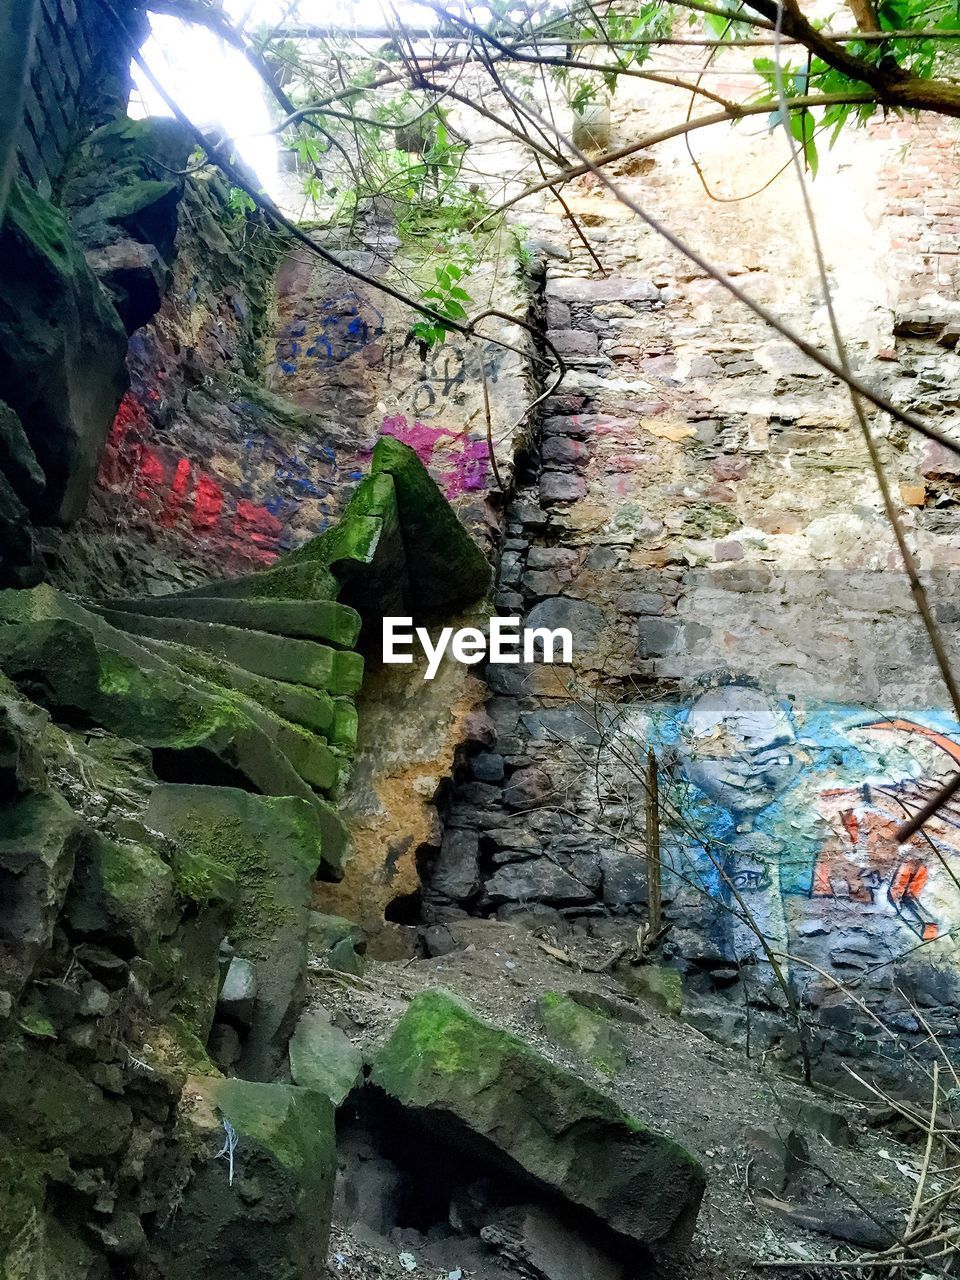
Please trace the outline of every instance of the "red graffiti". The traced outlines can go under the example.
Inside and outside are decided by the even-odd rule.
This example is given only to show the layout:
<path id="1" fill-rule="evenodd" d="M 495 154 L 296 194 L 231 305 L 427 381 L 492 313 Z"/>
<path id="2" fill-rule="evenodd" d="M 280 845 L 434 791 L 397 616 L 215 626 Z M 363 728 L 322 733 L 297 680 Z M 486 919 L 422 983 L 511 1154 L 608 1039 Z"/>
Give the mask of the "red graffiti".
<path id="1" fill-rule="evenodd" d="M 241 537 L 246 536 L 257 545 L 263 545 L 267 543 L 275 544 L 283 529 L 283 523 L 263 506 L 259 506 L 245 499 L 238 499 L 233 531 Z"/>
<path id="2" fill-rule="evenodd" d="M 191 531 L 214 541 L 224 539 L 226 546 L 240 558 L 268 566 L 276 559 L 284 524 L 265 507 L 241 496 L 229 503 L 221 482 L 188 457 L 145 443 L 153 428 L 143 403 L 132 393 L 127 393 L 120 405 L 105 448 L 99 471 L 99 485 L 108 491 L 128 495 L 144 508 L 148 518 L 162 528 L 173 529 L 188 519 Z"/>
<path id="3" fill-rule="evenodd" d="M 197 477 L 194 493 L 194 503 L 191 523 L 196 532 L 210 531 L 217 525 L 224 507 L 224 495 L 221 486 L 205 473 Z"/>

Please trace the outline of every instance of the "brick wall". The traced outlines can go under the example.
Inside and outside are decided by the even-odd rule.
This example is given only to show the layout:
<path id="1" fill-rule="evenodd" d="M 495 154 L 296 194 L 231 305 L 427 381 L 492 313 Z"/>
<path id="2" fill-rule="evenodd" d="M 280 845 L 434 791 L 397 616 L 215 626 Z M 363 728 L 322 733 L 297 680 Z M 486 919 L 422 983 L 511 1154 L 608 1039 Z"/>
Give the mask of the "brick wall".
<path id="1" fill-rule="evenodd" d="M 954 304 L 960 297 L 960 137 L 952 123 L 927 120 L 919 124 L 911 121 L 890 122 L 871 128 L 872 141 L 882 138 L 887 141 L 886 158 L 877 171 L 877 193 L 883 203 L 883 215 L 889 237 L 890 272 L 896 283 L 895 302 L 904 307 L 935 297 Z"/>
<path id="2" fill-rule="evenodd" d="M 110 16 L 98 0 L 41 0 L 38 28 L 18 146 L 21 173 L 42 196 L 52 195 L 71 147 L 84 132 L 106 121 L 125 106 L 129 90 L 129 56 L 119 40 Z M 145 20 L 132 0 L 116 0 L 115 8 L 138 31 Z"/>

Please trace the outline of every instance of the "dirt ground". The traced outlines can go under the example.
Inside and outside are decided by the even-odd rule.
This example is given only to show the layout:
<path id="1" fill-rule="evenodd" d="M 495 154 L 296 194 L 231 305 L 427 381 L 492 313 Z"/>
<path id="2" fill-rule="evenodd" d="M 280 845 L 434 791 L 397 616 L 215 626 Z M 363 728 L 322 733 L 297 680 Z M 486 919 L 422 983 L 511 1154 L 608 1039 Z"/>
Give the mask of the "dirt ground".
<path id="1" fill-rule="evenodd" d="M 547 1058 L 575 1072 L 659 1132 L 679 1142 L 699 1158 L 707 1174 L 707 1187 L 691 1252 L 664 1280 L 739 1280 L 748 1276 L 845 1275 L 841 1262 L 857 1258 L 852 1238 L 868 1249 L 885 1224 L 900 1232 L 918 1184 L 923 1138 L 901 1122 L 897 1136 L 884 1121 L 884 1104 L 864 1104 L 790 1081 L 773 1063 L 714 1042 L 693 1026 L 626 992 L 624 986 L 602 969 L 612 952 L 611 940 L 575 934 L 559 943 L 520 926 L 473 919 L 449 926 L 459 948 L 441 957 L 370 963 L 362 979 L 315 967 L 311 972 L 312 1001 L 330 1009 L 335 1021 L 368 1056 L 387 1035 L 412 998 L 426 988 L 441 986 L 459 995 L 487 1020 L 526 1039 Z M 481 1269 L 466 1241 L 462 1264 L 452 1255 L 449 1239 L 438 1252 L 429 1238 L 407 1230 L 382 1238 L 335 1223 L 328 1272 L 345 1280 L 376 1280 L 413 1275 L 436 1280 L 474 1280 L 482 1275 L 529 1277 L 537 1275 L 502 1258 Z M 544 991 L 576 993 L 586 1002 L 602 1002 L 622 1033 L 627 1052 L 627 1068 L 613 1080 L 545 1037 L 535 1003 Z M 798 1215 L 818 1220 L 820 1231 L 805 1230 Z M 784 1190 L 784 1168 L 792 1175 Z M 925 1191 L 939 1189 L 934 1178 Z"/>

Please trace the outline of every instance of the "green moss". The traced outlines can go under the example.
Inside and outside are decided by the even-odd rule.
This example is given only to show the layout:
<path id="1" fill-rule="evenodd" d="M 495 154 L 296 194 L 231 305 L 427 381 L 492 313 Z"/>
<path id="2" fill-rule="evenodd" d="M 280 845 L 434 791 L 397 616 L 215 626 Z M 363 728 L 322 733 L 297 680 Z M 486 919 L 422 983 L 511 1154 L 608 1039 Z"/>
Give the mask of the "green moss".
<path id="1" fill-rule="evenodd" d="M 36 1010 L 29 1009 L 23 1011 L 17 1020 L 18 1025 L 25 1033 L 34 1038 L 55 1040 L 57 1036 L 55 1027 L 48 1017 Z"/>
<path id="2" fill-rule="evenodd" d="M 728 506 L 721 504 L 697 503 L 688 508 L 684 516 L 684 530 L 695 535 L 716 538 L 724 537 L 740 524 L 737 514 Z"/>
<path id="3" fill-rule="evenodd" d="M 283 1084 L 256 1083 L 230 1078 L 217 1083 L 207 1092 L 220 1111 L 231 1123 L 238 1134 L 260 1143 L 288 1169 L 299 1170 L 319 1156 L 335 1165 L 333 1154 L 333 1107 L 328 1098 L 316 1091 Z"/>
<path id="4" fill-rule="evenodd" d="M 617 975 L 626 989 L 669 1016 L 676 1017 L 681 1016 L 683 1001 L 683 986 L 681 974 L 668 966 L 646 964 L 622 969 Z"/>
<path id="5" fill-rule="evenodd" d="M 174 182 L 146 179 L 128 179 L 123 185 L 91 206 L 87 213 L 88 220 L 121 221 L 140 211 L 177 192 L 178 184 Z"/>
<path id="6" fill-rule="evenodd" d="M 540 1021 L 549 1039 L 581 1056 L 603 1074 L 612 1077 L 621 1073 L 626 1064 L 626 1053 L 623 1037 L 609 1020 L 581 1006 L 568 997 L 556 992 L 545 992 L 537 1002 Z"/>
<path id="7" fill-rule="evenodd" d="M 168 1035 L 171 1048 L 167 1053 L 168 1063 L 188 1075 L 202 1075 L 217 1076 L 221 1074 L 210 1059 L 202 1042 L 185 1019 L 173 1014 L 164 1024 L 164 1030 Z"/>
<path id="8" fill-rule="evenodd" d="M 356 707 L 352 702 L 342 698 L 337 698 L 334 703 L 334 719 L 332 733 L 332 741 L 339 746 L 346 747 L 352 751 L 356 747 L 358 728 L 358 715 Z"/>
<path id="9" fill-rule="evenodd" d="M 155 894 L 157 885 L 165 885 L 171 880 L 171 872 L 164 861 L 144 845 L 127 845 L 112 841 L 104 840 L 100 842 L 99 866 L 104 890 L 118 902 L 137 905 Z"/>
<path id="10" fill-rule="evenodd" d="M 231 905 L 237 898 L 237 879 L 233 870 L 222 862 L 206 854 L 197 851 L 194 842 L 178 843 L 174 863 L 174 873 L 176 890 L 180 897 L 204 907 L 214 903 Z"/>

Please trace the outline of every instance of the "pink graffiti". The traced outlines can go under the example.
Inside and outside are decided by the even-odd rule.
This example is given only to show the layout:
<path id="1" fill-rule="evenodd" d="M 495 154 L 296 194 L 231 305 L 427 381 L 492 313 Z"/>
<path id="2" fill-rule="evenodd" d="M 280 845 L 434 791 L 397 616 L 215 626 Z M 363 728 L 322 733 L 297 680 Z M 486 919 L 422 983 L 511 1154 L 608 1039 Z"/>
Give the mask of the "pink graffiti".
<path id="1" fill-rule="evenodd" d="M 433 471 L 438 483 L 449 501 L 465 493 L 483 489 L 487 482 L 489 471 L 489 452 L 486 440 L 460 435 L 443 427 L 431 427 L 417 420 L 411 423 L 403 414 L 385 417 L 379 434 L 393 437 L 413 448 L 422 463 Z M 438 458 L 434 456 L 436 448 L 442 440 L 451 442 Z"/>

